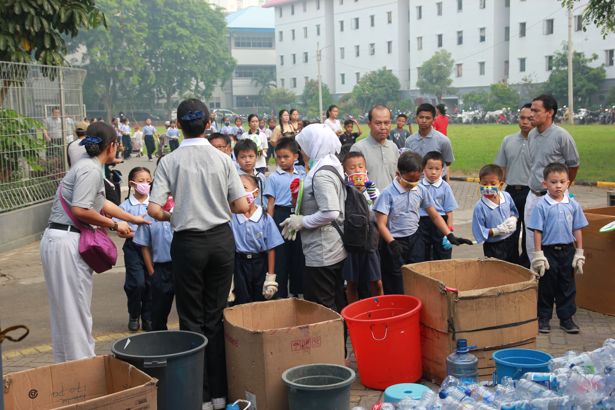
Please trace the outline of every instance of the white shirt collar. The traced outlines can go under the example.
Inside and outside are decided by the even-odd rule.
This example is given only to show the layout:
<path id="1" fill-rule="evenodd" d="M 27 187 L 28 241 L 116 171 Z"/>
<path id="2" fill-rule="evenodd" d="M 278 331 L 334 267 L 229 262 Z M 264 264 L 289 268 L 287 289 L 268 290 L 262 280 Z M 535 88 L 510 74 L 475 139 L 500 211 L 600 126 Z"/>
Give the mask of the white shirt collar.
<path id="1" fill-rule="evenodd" d="M 484 196 L 481 197 L 481 199 L 485 205 L 487 205 L 491 210 L 495 209 L 506 202 L 506 200 L 503 192 L 499 192 L 499 196 L 500 202 L 501 203 L 497 204 L 488 199 Z"/>
<path id="2" fill-rule="evenodd" d="M 211 145 L 207 139 L 203 137 L 203 138 L 198 137 L 196 138 L 185 138 L 180 145 L 180 147 L 193 146 L 211 146 Z"/>
<path id="3" fill-rule="evenodd" d="M 570 197 L 569 199 L 568 191 L 566 191 L 562 200 L 560 201 L 559 202 L 554 199 L 547 193 L 545 196 L 546 201 L 551 205 L 556 205 L 560 203 L 562 203 L 566 204 L 570 202 Z"/>
<path id="4" fill-rule="evenodd" d="M 416 190 L 418 189 L 418 185 L 411 189 L 412 190 L 407 190 L 403 187 L 401 185 L 398 181 L 396 177 L 393 181 L 393 184 L 398 191 L 400 193 L 404 193 Z"/>
<path id="5" fill-rule="evenodd" d="M 134 195 L 135 194 L 130 194 L 129 199 L 129 201 L 132 206 L 143 205 L 148 206 L 149 202 L 149 194 L 148 196 L 144 202 L 140 202 Z"/>
<path id="6" fill-rule="evenodd" d="M 279 166 L 276 168 L 276 172 L 279 174 L 284 174 L 288 172 L 286 171 L 285 171 L 280 167 Z M 294 167 L 293 166 L 293 170 L 292 174 L 297 175 L 299 174 L 296 168 Z"/>
<path id="7" fill-rule="evenodd" d="M 436 182 L 432 183 L 425 177 L 423 177 L 421 183 L 425 186 L 433 186 L 437 188 L 438 188 L 442 185 L 443 181 L 442 177 L 441 179 L 440 177 Z"/>
<path id="8" fill-rule="evenodd" d="M 263 213 L 263 209 L 259 206 L 257 204 L 256 208 L 256 211 L 249 217 L 251 218 L 246 218 L 244 214 L 239 214 L 237 215 L 238 221 L 240 224 L 244 224 L 248 219 L 254 222 L 258 222 L 260 219 Z"/>

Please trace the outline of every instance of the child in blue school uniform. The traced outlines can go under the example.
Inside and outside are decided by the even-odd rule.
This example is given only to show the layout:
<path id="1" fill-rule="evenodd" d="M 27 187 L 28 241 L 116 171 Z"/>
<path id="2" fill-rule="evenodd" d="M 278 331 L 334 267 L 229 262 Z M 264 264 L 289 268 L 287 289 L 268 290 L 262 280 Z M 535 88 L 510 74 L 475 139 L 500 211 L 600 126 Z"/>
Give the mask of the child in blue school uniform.
<path id="1" fill-rule="evenodd" d="M 128 329 L 134 332 L 138 331 L 140 326 L 139 320 L 141 320 L 141 328 L 145 331 L 151 331 L 151 291 L 150 278 L 147 272 L 140 247 L 134 243 L 133 239 L 138 227 L 137 225 L 131 225 L 132 233 L 126 237 L 123 249 L 126 272 L 124 287 L 127 298 L 127 303 L 129 316 Z M 142 167 L 135 167 L 130 172 L 128 178 L 129 191 L 127 199 L 118 206 L 122 209 L 135 216 L 141 216 L 147 214 L 147 209 L 152 178 L 149 169 Z"/>
<path id="2" fill-rule="evenodd" d="M 151 282 L 151 325 L 153 331 L 167 330 L 167 320 L 172 306 L 174 295 L 174 290 L 170 250 L 173 237 L 173 231 L 169 221 L 158 221 L 148 215 L 144 218 L 151 222 L 151 226 L 146 224 L 139 226 L 132 241 L 137 245 L 140 246 L 145 266 Z M 163 209 L 172 214 L 174 205 L 173 199 L 170 195 Z"/>
<path id="3" fill-rule="evenodd" d="M 513 263 L 518 263 L 518 246 L 513 237 L 519 215 L 518 211 L 509 193 L 502 190 L 504 179 L 504 170 L 496 164 L 490 164 L 482 167 L 479 172 L 479 178 L 481 199 L 475 204 L 472 221 L 472 230 L 477 242 L 483 244 L 484 255 Z"/>
<path id="4" fill-rule="evenodd" d="M 257 171 L 255 167 L 258 154 L 258 149 L 255 142 L 249 139 L 238 140 L 233 150 L 239 170 L 238 171 L 239 175 L 247 175 L 256 177 L 257 179 L 259 191 L 256 197 L 256 203 L 266 211 L 267 209 L 267 203 L 264 199 L 261 194 L 266 191 L 266 178 L 264 174 Z"/>
<path id="5" fill-rule="evenodd" d="M 290 186 L 293 180 L 305 178 L 306 173 L 303 167 L 295 166 L 299 153 L 299 146 L 293 138 L 283 136 L 277 143 L 275 149 L 275 156 L 277 164 L 277 169 L 268 176 L 264 193 L 268 203 L 267 211 L 278 227 L 285 220 L 293 213 L 291 190 Z M 299 232 L 295 241 L 287 241 L 276 250 L 276 271 L 279 287 L 277 296 L 281 298 L 288 298 L 289 292 L 293 296 L 297 296 L 303 293 L 303 272 L 306 265 Z"/>
<path id="6" fill-rule="evenodd" d="M 453 231 L 453 211 L 459 207 L 450 186 L 442 177 L 442 174 L 445 163 L 442 154 L 436 151 L 432 151 L 427 153 L 423 158 L 422 164 L 424 175 L 420 183 L 424 187 L 429 191 L 434 202 L 434 206 L 440 215 L 448 225 L 450 231 Z M 432 221 L 424 209 L 420 209 L 419 214 L 420 216 L 419 227 L 422 245 L 424 249 L 426 261 L 451 259 L 452 255 L 452 247 L 444 236 Z"/>
<path id="7" fill-rule="evenodd" d="M 180 130 L 177 128 L 177 124 L 175 119 L 170 122 L 170 126 L 167 130 L 166 135 L 168 139 L 169 146 L 171 151 L 173 151 L 179 147 Z"/>
<path id="8" fill-rule="evenodd" d="M 549 333 L 554 303 L 556 308 L 556 314 L 560 321 L 560 328 L 567 333 L 576 334 L 581 330 L 573 320 L 573 316 L 576 312 L 576 296 L 575 273 L 582 274 L 585 261 L 581 229 L 588 226 L 588 222 L 578 202 L 569 195 L 567 191 L 570 183 L 568 167 L 564 164 L 554 163 L 546 166 L 543 173 L 544 179 L 543 185 L 548 191 L 538 202 L 531 215 L 528 228 L 534 232 L 535 250 L 531 265 L 533 270 L 539 276 L 538 297 L 539 333 Z"/>
<path id="9" fill-rule="evenodd" d="M 397 175 L 391 184 L 382 191 L 373 208 L 376 213 L 376 222 L 382 239 L 380 246 L 381 269 L 384 294 L 404 294 L 401 266 L 408 263 L 422 262 L 424 258 L 414 249 L 417 241 L 420 237 L 418 231 L 419 217 L 419 209 L 424 209 L 438 229 L 449 241 L 452 245 L 473 244 L 470 240 L 456 237 L 450 230 L 434 206 L 433 200 L 427 189 L 419 184 L 422 172 L 422 158 L 414 152 L 408 151 L 400 155 L 397 166 Z"/>
<path id="10" fill-rule="evenodd" d="M 284 241 L 274 221 L 255 201 L 258 186 L 257 177 L 248 175 L 239 176 L 247 193 L 247 198 L 250 205 L 249 211 L 244 214 L 232 214 L 231 225 L 236 243 L 234 282 L 234 304 L 242 304 L 273 298 L 278 290 L 275 271 L 275 248 L 282 245 Z"/>

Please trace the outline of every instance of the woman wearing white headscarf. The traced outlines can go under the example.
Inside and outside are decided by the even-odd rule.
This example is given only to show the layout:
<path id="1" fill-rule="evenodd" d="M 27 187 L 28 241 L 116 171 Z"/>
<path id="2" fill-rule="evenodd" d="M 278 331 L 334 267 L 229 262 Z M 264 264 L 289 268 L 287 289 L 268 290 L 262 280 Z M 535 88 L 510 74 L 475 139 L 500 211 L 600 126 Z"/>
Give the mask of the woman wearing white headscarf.
<path id="1" fill-rule="evenodd" d="M 302 245 L 306 263 L 304 279 L 304 296 L 306 300 L 315 302 L 340 312 L 347 303 L 344 288 L 344 280 L 342 274 L 343 265 L 347 255 L 340 235 L 333 224 L 343 229 L 346 193 L 342 180 L 343 168 L 336 155 L 342 149 L 339 139 L 330 127 L 320 124 L 313 124 L 306 127 L 295 137 L 306 160 L 311 164 L 311 168 L 304 181 L 303 200 L 300 211 L 301 215 L 293 215 L 281 223 L 283 236 L 287 239 L 294 239 L 296 232 L 301 231 Z"/>

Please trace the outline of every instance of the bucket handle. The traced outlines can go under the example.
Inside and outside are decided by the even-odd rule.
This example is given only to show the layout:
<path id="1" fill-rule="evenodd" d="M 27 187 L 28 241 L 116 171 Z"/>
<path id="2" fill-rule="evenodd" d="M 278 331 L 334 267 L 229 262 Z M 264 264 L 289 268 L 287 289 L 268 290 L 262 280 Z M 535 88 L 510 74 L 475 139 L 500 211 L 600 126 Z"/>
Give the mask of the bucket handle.
<path id="1" fill-rule="evenodd" d="M 155 368 L 166 367 L 167 365 L 167 360 L 165 359 L 157 359 L 155 360 L 145 360 L 143 364 L 144 368 Z"/>
<path id="2" fill-rule="evenodd" d="M 372 337 L 374 341 L 382 341 L 386 339 L 388 334 L 388 326 L 387 324 L 383 325 L 385 326 L 385 330 L 384 335 L 382 338 L 377 338 L 374 334 L 374 324 L 370 325 L 370 330 Z"/>

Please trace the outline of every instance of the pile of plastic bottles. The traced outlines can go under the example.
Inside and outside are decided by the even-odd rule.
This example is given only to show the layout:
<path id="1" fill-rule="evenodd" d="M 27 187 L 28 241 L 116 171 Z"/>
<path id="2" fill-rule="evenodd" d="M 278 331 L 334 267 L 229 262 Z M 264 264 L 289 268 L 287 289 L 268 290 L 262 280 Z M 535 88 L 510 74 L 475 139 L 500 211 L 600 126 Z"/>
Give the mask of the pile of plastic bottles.
<path id="1" fill-rule="evenodd" d="M 492 389 L 477 383 L 465 384 L 455 377 L 449 376 L 444 380 L 438 393 L 427 391 L 420 400 L 405 398 L 396 404 L 379 403 L 371 410 L 400 410 L 421 409 L 425 410 L 440 409 L 446 410 L 461 409 L 546 410 L 605 409 L 615 409 L 615 339 L 607 339 L 602 347 L 590 352 L 578 353 L 572 351 L 550 361 L 550 373 L 526 373 L 519 381 L 504 377 L 503 382 Z"/>

